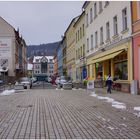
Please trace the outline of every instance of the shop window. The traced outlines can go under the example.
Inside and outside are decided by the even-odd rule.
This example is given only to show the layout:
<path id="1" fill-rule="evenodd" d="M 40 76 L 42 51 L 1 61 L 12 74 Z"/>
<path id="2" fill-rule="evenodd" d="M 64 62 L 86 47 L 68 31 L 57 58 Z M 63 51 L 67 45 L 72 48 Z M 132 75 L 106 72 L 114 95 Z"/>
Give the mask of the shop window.
<path id="1" fill-rule="evenodd" d="M 102 69 L 103 71 L 102 64 L 103 63 L 96 63 L 96 78 L 100 79 L 101 77 L 102 79 L 103 73 Z"/>
<path id="2" fill-rule="evenodd" d="M 115 63 L 115 74 L 114 78 L 117 80 L 128 80 L 128 74 L 127 67 L 128 69 L 127 65 L 127 61 L 122 61 L 124 62 Z"/>

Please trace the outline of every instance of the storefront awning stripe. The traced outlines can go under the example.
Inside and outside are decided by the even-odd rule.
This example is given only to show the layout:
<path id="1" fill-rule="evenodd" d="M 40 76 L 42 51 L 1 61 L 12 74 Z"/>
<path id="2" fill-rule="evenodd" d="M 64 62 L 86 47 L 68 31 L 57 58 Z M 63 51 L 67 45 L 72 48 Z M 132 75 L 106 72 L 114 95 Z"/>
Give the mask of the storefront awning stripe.
<path id="1" fill-rule="evenodd" d="M 120 50 L 120 51 L 110 54 L 97 58 L 93 59 L 92 62 L 95 63 L 107 60 L 113 58 L 123 52 L 125 50 Z"/>

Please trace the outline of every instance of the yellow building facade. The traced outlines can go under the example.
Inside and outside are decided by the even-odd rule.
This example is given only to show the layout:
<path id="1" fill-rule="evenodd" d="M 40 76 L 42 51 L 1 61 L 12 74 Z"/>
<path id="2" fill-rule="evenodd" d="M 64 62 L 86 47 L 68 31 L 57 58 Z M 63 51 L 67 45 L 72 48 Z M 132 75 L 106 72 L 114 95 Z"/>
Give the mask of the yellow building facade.
<path id="1" fill-rule="evenodd" d="M 66 54 L 67 58 L 66 63 L 67 71 L 67 75 L 71 77 L 73 81 L 76 81 L 76 75 L 75 60 L 75 54 L 76 56 L 75 49 L 75 30 L 74 26 L 73 26 L 78 18 L 79 17 L 77 17 L 73 19 L 67 29 L 65 33 L 66 39 Z"/>
<path id="2" fill-rule="evenodd" d="M 85 12 L 83 11 L 81 15 L 80 15 L 78 19 L 74 25 L 75 29 L 75 41 L 76 39 L 75 43 L 76 57 L 75 55 L 76 60 L 75 58 L 76 70 L 76 81 L 79 82 L 80 82 L 87 77 L 86 76 L 84 73 L 86 69 L 86 59 L 85 55 L 86 57 L 85 44 Z"/>

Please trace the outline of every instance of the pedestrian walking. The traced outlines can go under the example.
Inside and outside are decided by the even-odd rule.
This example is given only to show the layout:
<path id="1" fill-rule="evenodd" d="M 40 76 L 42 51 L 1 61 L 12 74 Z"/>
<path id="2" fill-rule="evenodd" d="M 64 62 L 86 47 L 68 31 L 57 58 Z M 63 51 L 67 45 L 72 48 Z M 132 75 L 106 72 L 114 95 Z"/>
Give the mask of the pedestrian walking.
<path id="1" fill-rule="evenodd" d="M 112 83 L 113 83 L 112 78 L 110 74 L 109 73 L 106 79 L 107 92 L 108 93 L 112 94 L 111 93 L 111 91 Z"/>

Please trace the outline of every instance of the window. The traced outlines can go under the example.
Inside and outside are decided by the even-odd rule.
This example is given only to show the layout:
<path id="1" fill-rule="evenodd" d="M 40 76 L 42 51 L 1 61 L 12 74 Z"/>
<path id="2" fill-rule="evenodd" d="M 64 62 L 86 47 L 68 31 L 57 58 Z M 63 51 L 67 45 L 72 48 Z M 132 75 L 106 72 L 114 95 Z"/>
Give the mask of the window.
<path id="1" fill-rule="evenodd" d="M 81 58 L 82 56 L 82 45 L 81 47 Z"/>
<path id="2" fill-rule="evenodd" d="M 109 1 L 105 1 L 105 6 L 106 8 L 109 4 Z"/>
<path id="3" fill-rule="evenodd" d="M 115 63 L 114 67 L 115 65 L 115 76 L 113 76 L 117 79 L 124 80 L 128 80 L 128 76 L 127 65 L 127 61 L 122 62 L 116 63 Z"/>
<path id="4" fill-rule="evenodd" d="M 90 12 L 90 24 L 93 20 L 93 12 L 91 7 Z"/>
<path id="5" fill-rule="evenodd" d="M 88 14 L 86 14 L 86 25 L 88 28 Z"/>
<path id="6" fill-rule="evenodd" d="M 100 79 L 101 77 L 102 79 L 103 73 L 103 64 L 101 63 L 96 63 L 95 68 L 96 66 L 96 78 Z"/>
<path id="7" fill-rule="evenodd" d="M 83 58 L 85 55 L 85 45 L 83 45 Z"/>
<path id="8" fill-rule="evenodd" d="M 50 62 L 53 62 L 53 59 L 50 59 Z"/>
<path id="9" fill-rule="evenodd" d="M 79 29 L 78 31 L 78 42 L 79 40 Z"/>
<path id="10" fill-rule="evenodd" d="M 84 23 L 83 25 L 83 37 L 84 35 Z"/>
<path id="11" fill-rule="evenodd" d="M 87 38 L 87 52 L 89 52 L 89 38 Z"/>
<path id="12" fill-rule="evenodd" d="M 118 33 L 117 21 L 117 17 L 116 15 L 113 19 L 114 29 L 114 35 L 117 35 Z"/>
<path id="13" fill-rule="evenodd" d="M 108 21 L 106 24 L 106 40 L 110 39 L 110 26 Z"/>
<path id="14" fill-rule="evenodd" d="M 101 13 L 103 9 L 102 8 L 102 1 L 99 1 L 99 13 Z"/>
<path id="15" fill-rule="evenodd" d="M 96 30 L 95 35 L 95 47 L 97 47 L 98 43 L 98 34 Z"/>
<path id="16" fill-rule="evenodd" d="M 103 27 L 101 27 L 100 30 L 100 44 L 103 44 Z"/>
<path id="17" fill-rule="evenodd" d="M 78 47 L 78 58 L 80 58 L 80 49 Z"/>
<path id="18" fill-rule="evenodd" d="M 91 51 L 93 48 L 93 35 L 91 35 Z"/>
<path id="19" fill-rule="evenodd" d="M 122 16 L 123 26 L 123 30 L 126 30 L 127 28 L 127 8 L 126 8 L 122 10 Z"/>
<path id="20" fill-rule="evenodd" d="M 80 40 L 82 37 L 82 30 L 80 26 Z"/>
<path id="21" fill-rule="evenodd" d="M 76 44 L 77 42 L 77 32 L 76 34 Z"/>
<path id="22" fill-rule="evenodd" d="M 98 17 L 97 16 L 97 5 L 98 4 L 94 3 L 94 18 Z"/>
<path id="23" fill-rule="evenodd" d="M 39 62 L 39 59 L 36 59 L 36 62 Z"/>

